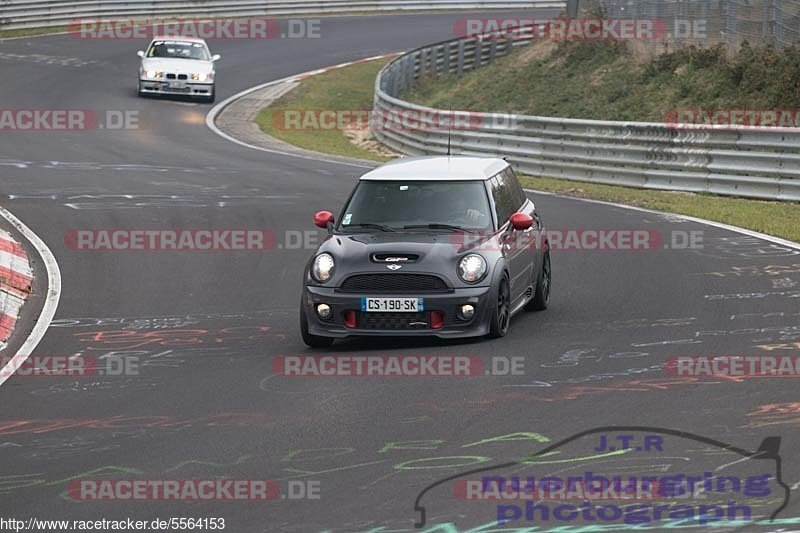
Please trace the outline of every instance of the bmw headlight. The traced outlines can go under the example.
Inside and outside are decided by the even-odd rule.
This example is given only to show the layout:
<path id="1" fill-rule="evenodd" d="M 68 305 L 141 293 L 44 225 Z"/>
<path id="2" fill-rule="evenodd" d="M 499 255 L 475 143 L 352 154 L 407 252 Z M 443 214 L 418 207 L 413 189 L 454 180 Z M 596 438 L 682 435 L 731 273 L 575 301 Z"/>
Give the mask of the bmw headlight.
<path id="1" fill-rule="evenodd" d="M 315 258 L 312 265 L 311 272 L 312 276 L 317 282 L 324 283 L 331 279 L 335 265 L 333 257 L 327 253 L 322 253 Z"/>
<path id="2" fill-rule="evenodd" d="M 211 77 L 212 77 L 210 73 L 196 73 L 192 74 L 192 80 L 197 81 L 199 81 L 203 82 L 211 79 Z"/>
<path id="3" fill-rule="evenodd" d="M 145 74 L 147 78 L 152 79 L 157 79 L 161 78 L 162 73 L 157 71 L 151 70 L 147 70 Z"/>
<path id="4" fill-rule="evenodd" d="M 487 264 L 483 257 L 477 254 L 468 254 L 461 259 L 458 265 L 458 275 L 465 283 L 475 283 L 481 280 L 486 275 L 487 269 Z"/>

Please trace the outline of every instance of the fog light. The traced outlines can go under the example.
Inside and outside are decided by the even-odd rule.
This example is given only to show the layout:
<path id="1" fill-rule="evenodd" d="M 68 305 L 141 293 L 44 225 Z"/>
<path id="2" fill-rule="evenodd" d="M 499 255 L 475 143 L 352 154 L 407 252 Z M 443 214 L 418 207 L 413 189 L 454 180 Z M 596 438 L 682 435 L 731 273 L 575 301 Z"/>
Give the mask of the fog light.
<path id="1" fill-rule="evenodd" d="M 321 319 L 326 320 L 331 317 L 331 307 L 327 304 L 321 303 L 316 306 L 316 311 L 318 315 Z"/>
<path id="2" fill-rule="evenodd" d="M 474 306 L 470 304 L 461 305 L 460 312 L 461 317 L 465 320 L 470 320 L 474 316 L 475 310 Z"/>

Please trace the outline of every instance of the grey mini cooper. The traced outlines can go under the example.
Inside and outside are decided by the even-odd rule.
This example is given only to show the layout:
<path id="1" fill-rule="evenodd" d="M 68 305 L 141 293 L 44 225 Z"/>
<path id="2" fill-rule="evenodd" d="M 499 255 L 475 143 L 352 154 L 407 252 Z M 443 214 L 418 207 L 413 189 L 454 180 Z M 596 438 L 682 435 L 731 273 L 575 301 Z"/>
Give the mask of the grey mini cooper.
<path id="1" fill-rule="evenodd" d="M 314 223 L 329 233 L 305 267 L 299 322 L 304 343 L 312 347 L 329 347 L 334 339 L 355 336 L 431 336 L 450 338 L 482 336 L 501 337 L 507 333 L 512 315 L 521 310 L 543 310 L 548 306 L 551 284 L 549 246 L 540 216 L 508 163 L 504 159 L 455 156 L 401 158 L 362 175 L 337 221 L 328 210 L 314 215 Z"/>

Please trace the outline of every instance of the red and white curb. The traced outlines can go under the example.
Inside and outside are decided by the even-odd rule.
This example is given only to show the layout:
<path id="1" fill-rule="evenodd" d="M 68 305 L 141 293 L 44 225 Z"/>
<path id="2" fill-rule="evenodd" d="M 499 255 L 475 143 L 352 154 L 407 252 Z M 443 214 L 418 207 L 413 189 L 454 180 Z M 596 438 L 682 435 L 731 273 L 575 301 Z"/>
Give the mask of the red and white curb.
<path id="1" fill-rule="evenodd" d="M 6 382 L 26 360 L 37 346 L 45 334 L 57 310 L 61 292 L 61 274 L 55 257 L 42 239 L 20 220 L 5 208 L 0 207 L 0 217 L 18 231 L 22 236 L 38 254 L 45 271 L 47 280 L 47 291 L 44 297 L 44 303 L 37 319 L 31 331 L 13 356 L 0 371 L 0 385 Z M 28 264 L 29 280 L 33 278 Z M 30 285 L 28 285 L 26 294 L 30 293 Z M 16 258 L 12 257 L 12 261 L 16 266 Z M 13 296 L 13 292 L 9 292 L 9 296 Z"/>
<path id="2" fill-rule="evenodd" d="M 25 251 L 14 239 L 10 233 L 0 230 L 0 349 L 5 348 L 7 340 L 12 334 L 22 307 L 31 291 L 33 273 Z"/>

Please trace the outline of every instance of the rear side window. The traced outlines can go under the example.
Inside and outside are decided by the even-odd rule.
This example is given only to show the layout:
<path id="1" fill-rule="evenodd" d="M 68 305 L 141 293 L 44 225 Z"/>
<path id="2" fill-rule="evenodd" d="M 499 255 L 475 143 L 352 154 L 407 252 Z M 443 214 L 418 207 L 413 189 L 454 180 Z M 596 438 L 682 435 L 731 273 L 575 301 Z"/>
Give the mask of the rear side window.
<path id="1" fill-rule="evenodd" d="M 526 195 L 519 181 L 511 167 L 507 167 L 502 173 L 505 177 L 506 183 L 511 190 L 514 198 L 513 202 L 515 206 L 515 211 L 520 209 L 526 201 Z"/>
<path id="2" fill-rule="evenodd" d="M 508 220 L 512 214 L 518 211 L 525 201 L 525 196 L 521 186 L 510 168 L 507 169 L 491 178 L 489 182 L 494 203 L 499 226 L 503 226 Z"/>

